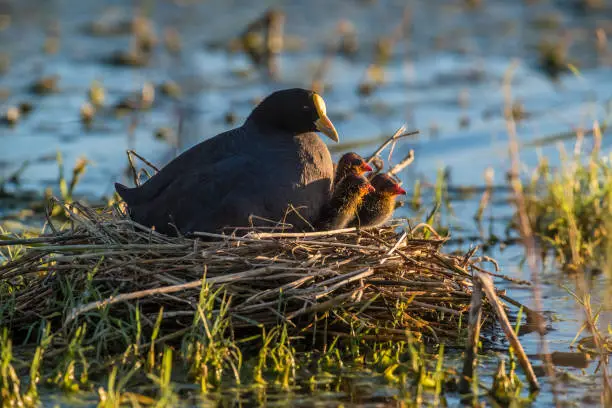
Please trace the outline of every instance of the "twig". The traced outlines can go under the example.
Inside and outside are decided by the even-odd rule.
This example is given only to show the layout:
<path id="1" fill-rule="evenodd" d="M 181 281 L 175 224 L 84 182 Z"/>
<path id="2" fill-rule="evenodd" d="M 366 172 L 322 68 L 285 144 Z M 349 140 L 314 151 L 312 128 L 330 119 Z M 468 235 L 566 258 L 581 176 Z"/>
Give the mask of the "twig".
<path id="1" fill-rule="evenodd" d="M 129 159 L 131 155 L 132 155 L 136 157 L 142 161 L 147 165 L 157 172 L 159 172 L 159 168 L 137 153 L 136 151 L 132 150 L 128 150 L 127 153 Z"/>
<path id="2" fill-rule="evenodd" d="M 360 270 L 358 274 L 346 278 L 342 281 L 335 284 L 331 286 L 324 291 L 316 295 L 315 298 L 317 300 L 323 297 L 328 295 L 337 289 L 352 282 L 357 281 L 370 276 L 374 274 L 374 270 L 368 267 L 363 270 Z"/>
<path id="3" fill-rule="evenodd" d="M 63 252 L 74 251 L 112 250 L 125 250 L 126 252 L 129 250 L 167 250 L 169 251 L 188 248 L 190 244 L 123 244 L 119 245 L 115 244 L 105 245 L 86 244 L 82 245 L 59 245 L 55 246 L 51 245 L 47 246 L 34 246 L 30 248 L 33 251 Z"/>
<path id="4" fill-rule="evenodd" d="M 352 227 L 348 228 L 334 230 L 324 231 L 308 232 L 300 233 L 302 232 L 290 233 L 265 233 L 254 232 L 247 234 L 258 238 L 303 238 L 316 237 L 336 235 L 346 233 L 358 231 L 356 227 Z"/>
<path id="5" fill-rule="evenodd" d="M 477 273 L 477 277 L 480 281 L 483 289 L 498 318 L 498 321 L 513 349 L 525 374 L 530 385 L 530 389 L 533 391 L 539 390 L 540 386 L 527 356 L 516 334 L 513 329 L 501 304 L 497 296 L 491 279 L 488 275 Z"/>
<path id="6" fill-rule="evenodd" d="M 112 296 L 100 301 L 91 302 L 82 306 L 73 309 L 64 322 L 64 327 L 79 315 L 89 311 L 117 303 L 151 296 L 159 294 L 164 294 L 178 292 L 184 290 L 196 288 L 201 286 L 204 280 L 200 279 L 191 282 L 159 288 L 144 290 Z M 268 272 L 272 270 L 268 268 L 260 268 L 247 271 L 205 279 L 208 284 L 217 284 L 226 283 L 253 276 L 256 276 L 264 272 Z"/>
<path id="7" fill-rule="evenodd" d="M 411 149 L 404 159 L 397 164 L 390 170 L 386 173 L 393 176 L 395 176 L 414 161 L 414 151 L 415 150 Z"/>
<path id="8" fill-rule="evenodd" d="M 65 328 L 71 321 L 75 319 L 81 314 L 110 305 L 115 303 L 152 296 L 158 294 L 171 293 L 199 287 L 204 283 L 202 279 L 199 280 L 179 285 L 175 285 L 161 288 L 157 288 L 122 294 L 99 301 L 89 303 L 73 309 L 65 320 L 64 324 Z"/>
<path id="9" fill-rule="evenodd" d="M 229 236 L 218 234 L 202 232 L 194 232 L 193 235 L 207 237 L 224 239 L 224 240 L 241 242 L 264 243 L 278 243 L 272 238 L 292 238 L 292 235 L 286 237 L 286 234 L 295 234 L 293 233 L 269 233 L 255 233 L 256 237 L 264 236 L 272 239 L 265 240 L 258 238 L 247 238 L 251 233 L 246 235 L 243 237 Z M 315 245 L 319 245 L 331 247 L 339 247 L 378 251 L 382 249 L 375 247 L 369 247 L 341 242 L 329 241 L 318 241 L 307 240 L 303 241 L 293 241 L 306 244 Z M 333 231 L 325 231 L 309 233 L 294 233 L 303 238 L 314 237 L 325 235 L 330 232 L 334 235 L 340 234 L 343 230 L 337 230 Z M 350 228 L 349 230 L 354 230 L 354 228 Z"/>
<path id="10" fill-rule="evenodd" d="M 539 272 L 536 255 L 536 243 L 527 212 L 523 189 L 520 178 L 520 164 L 519 145 L 516 128 L 516 124 L 511 113 L 513 103 L 512 99 L 511 86 L 512 79 L 516 63 L 514 63 L 504 77 L 503 84 L 503 92 L 505 104 L 506 124 L 509 141 L 509 153 L 511 161 L 511 176 L 510 181 L 514 194 L 515 203 L 519 221 L 519 229 L 520 233 L 526 253 L 527 263 L 531 272 L 532 289 L 535 309 L 539 311 L 543 310 L 542 298 L 540 285 Z M 545 336 L 545 331 L 544 322 L 540 320 L 538 330 L 540 338 L 540 352 L 545 356 L 549 356 L 544 358 L 544 365 L 548 377 L 551 384 L 554 406 L 560 406 L 557 394 L 557 382 L 553 364 L 548 350 L 548 346 Z"/>
<path id="11" fill-rule="evenodd" d="M 340 295 L 332 299 L 322 303 L 318 303 L 310 307 L 301 309 L 285 316 L 289 320 L 301 315 L 315 313 L 327 310 L 335 306 L 339 306 L 352 297 L 358 292 L 363 289 L 359 288 L 351 292 Z"/>
<path id="12" fill-rule="evenodd" d="M 366 161 L 368 163 L 372 162 L 381 152 L 391 144 L 401 138 L 406 137 L 417 135 L 421 132 L 417 130 L 406 132 L 406 128 L 403 124 L 393 135 L 379 146 L 374 153 L 367 158 Z"/>
<path id="13" fill-rule="evenodd" d="M 411 305 L 417 306 L 422 308 L 434 310 L 437 310 L 457 316 L 461 316 L 462 314 L 461 312 L 447 307 L 434 305 L 426 303 L 419 301 L 414 301 L 410 302 L 410 304 Z"/>
<path id="14" fill-rule="evenodd" d="M 0 235 L 0 246 L 26 245 L 25 246 L 38 244 L 41 243 L 55 243 L 63 241 L 69 241 L 83 239 L 88 237 L 88 235 L 80 234 L 81 235 L 61 236 L 49 236 L 36 238 L 14 239 L 10 239 L 10 237 L 4 235 Z"/>
<path id="15" fill-rule="evenodd" d="M 477 365 L 478 344 L 480 337 L 480 330 L 482 311 L 482 287 L 479 279 L 475 280 L 471 299 L 468 326 L 468 337 L 461 379 L 460 380 L 459 390 L 461 394 L 469 394 L 474 377 L 474 370 Z"/>
<path id="16" fill-rule="evenodd" d="M 409 233 L 413 234 L 420 229 L 425 229 L 429 231 L 434 235 L 436 239 L 443 239 L 432 226 L 426 223 L 419 223 L 409 231 L 411 232 Z M 447 237 L 446 239 L 450 238 L 451 237 Z"/>

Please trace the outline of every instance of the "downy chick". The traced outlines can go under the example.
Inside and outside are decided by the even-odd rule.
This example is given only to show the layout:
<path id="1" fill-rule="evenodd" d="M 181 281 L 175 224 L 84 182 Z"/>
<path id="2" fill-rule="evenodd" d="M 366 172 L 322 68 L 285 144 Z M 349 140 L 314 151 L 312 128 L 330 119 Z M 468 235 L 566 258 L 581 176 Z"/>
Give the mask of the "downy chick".
<path id="1" fill-rule="evenodd" d="M 370 181 L 375 190 L 364 197 L 358 209 L 356 219 L 351 222 L 351 226 L 369 227 L 382 225 L 390 219 L 395 209 L 396 205 L 395 198 L 399 195 L 405 195 L 406 191 L 400 187 L 394 179 L 385 174 L 378 174 Z"/>
<path id="2" fill-rule="evenodd" d="M 336 186 L 331 199 L 321 210 L 321 215 L 316 225 L 318 230 L 331 230 L 343 228 L 354 218 L 363 199 L 366 195 L 373 192 L 374 188 L 365 177 L 352 174 L 349 174 L 340 181 Z"/>
<path id="3" fill-rule="evenodd" d="M 352 151 L 343 155 L 338 162 L 336 169 L 334 180 L 334 185 L 338 184 L 341 180 L 349 174 L 352 174 L 360 176 L 368 172 L 373 171 L 371 167 L 362 157 Z"/>

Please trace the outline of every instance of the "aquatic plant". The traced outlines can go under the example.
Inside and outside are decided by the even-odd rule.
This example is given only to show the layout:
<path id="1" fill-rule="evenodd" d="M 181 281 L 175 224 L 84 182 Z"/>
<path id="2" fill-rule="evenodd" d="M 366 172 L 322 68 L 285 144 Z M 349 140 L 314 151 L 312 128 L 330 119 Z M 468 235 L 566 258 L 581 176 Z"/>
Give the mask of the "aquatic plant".
<path id="1" fill-rule="evenodd" d="M 587 155 L 582 151 L 583 135 L 579 134 L 573 154 L 569 154 L 561 147 L 559 151 L 559 167 L 553 168 L 546 157 L 541 157 L 537 166 L 530 175 L 530 180 L 525 186 L 527 213 L 533 229 L 545 249 L 552 249 L 557 260 L 570 272 L 583 271 L 590 268 L 601 268 L 606 264 L 612 243 L 609 238 L 609 231 L 612 226 L 612 165 L 610 156 L 602 156 L 599 148 L 601 137 L 599 126 L 595 124 L 594 134 L 596 147 Z"/>

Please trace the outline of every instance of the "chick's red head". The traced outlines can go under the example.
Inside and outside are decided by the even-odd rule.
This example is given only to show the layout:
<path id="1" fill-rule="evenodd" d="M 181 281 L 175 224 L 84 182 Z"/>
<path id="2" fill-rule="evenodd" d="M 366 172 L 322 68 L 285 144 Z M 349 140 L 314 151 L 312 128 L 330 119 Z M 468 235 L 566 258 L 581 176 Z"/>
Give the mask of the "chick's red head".
<path id="1" fill-rule="evenodd" d="M 338 163 L 338 168 L 342 170 L 346 170 L 346 173 L 361 175 L 372 170 L 371 166 L 360 156 L 354 152 L 350 152 L 343 155 L 340 159 Z"/>
<path id="2" fill-rule="evenodd" d="M 405 195 L 406 191 L 391 177 L 385 174 L 378 174 L 373 178 L 371 183 L 378 193 L 379 192 L 394 195 Z"/>

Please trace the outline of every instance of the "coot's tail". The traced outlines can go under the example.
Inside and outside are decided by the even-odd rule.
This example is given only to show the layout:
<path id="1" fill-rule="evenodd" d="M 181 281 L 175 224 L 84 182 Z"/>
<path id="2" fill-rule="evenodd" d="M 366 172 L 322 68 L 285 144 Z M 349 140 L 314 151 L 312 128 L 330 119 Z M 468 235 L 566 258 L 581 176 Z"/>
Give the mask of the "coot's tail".
<path id="1" fill-rule="evenodd" d="M 117 192 L 125 202 L 129 205 L 131 200 L 130 201 L 131 195 L 130 193 L 132 189 L 126 186 L 119 183 L 115 183 L 115 188 Z"/>

